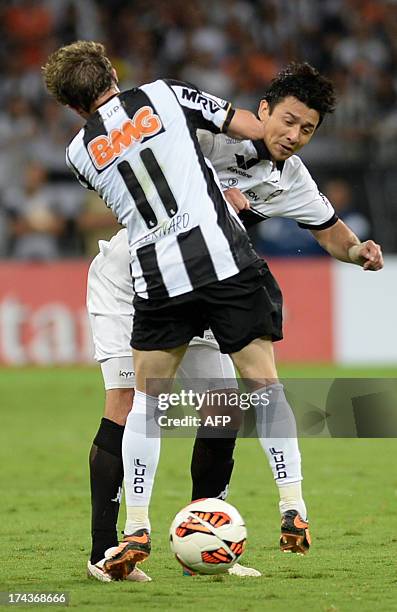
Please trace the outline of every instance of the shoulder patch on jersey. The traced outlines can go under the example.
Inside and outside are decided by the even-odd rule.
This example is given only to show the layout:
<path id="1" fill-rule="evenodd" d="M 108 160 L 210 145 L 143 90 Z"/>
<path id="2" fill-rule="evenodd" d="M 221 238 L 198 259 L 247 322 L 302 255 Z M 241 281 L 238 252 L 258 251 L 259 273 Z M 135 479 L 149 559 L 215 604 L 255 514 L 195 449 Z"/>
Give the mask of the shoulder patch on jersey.
<path id="1" fill-rule="evenodd" d="M 191 89 L 187 87 L 182 87 L 182 99 L 186 100 L 204 108 L 208 107 L 211 113 L 215 113 L 218 109 L 225 109 L 230 105 L 227 101 L 207 93 L 203 93 L 195 89 Z"/>

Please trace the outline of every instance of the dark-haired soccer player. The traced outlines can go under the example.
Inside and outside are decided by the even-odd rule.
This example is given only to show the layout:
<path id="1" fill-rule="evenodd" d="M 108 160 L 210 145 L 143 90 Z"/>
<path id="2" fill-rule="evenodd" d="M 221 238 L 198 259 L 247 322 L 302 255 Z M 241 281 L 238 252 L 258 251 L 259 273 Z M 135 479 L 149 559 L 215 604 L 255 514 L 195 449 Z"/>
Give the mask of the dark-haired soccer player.
<path id="1" fill-rule="evenodd" d="M 208 132 L 198 132 L 201 149 L 214 166 L 228 200 L 240 214 L 247 227 L 272 217 L 283 217 L 295 220 L 301 228 L 310 230 L 321 246 L 332 256 L 341 261 L 360 265 L 366 270 L 379 270 L 384 266 L 380 247 L 371 240 L 362 243 L 344 222 L 337 217 L 331 203 L 319 190 L 306 167 L 296 153 L 311 140 L 326 114 L 333 111 L 335 104 L 333 84 L 308 63 L 291 63 L 274 78 L 259 104 L 258 115 L 264 126 L 264 138 L 259 140 L 236 140 L 224 135 L 214 135 Z M 260 441 L 273 467 L 273 474 L 279 490 L 282 519 L 280 549 L 304 553 L 308 549 L 306 508 L 301 491 L 302 474 L 297 437 L 287 436 L 276 441 L 269 436 L 263 437 L 258 430 Z M 205 485 L 205 469 L 200 464 L 199 457 L 206 457 L 204 464 L 209 474 L 216 457 L 206 447 L 206 441 L 198 437 L 194 447 L 192 471 L 198 483 L 201 472 L 201 485 L 193 487 L 200 498 Z M 286 468 L 278 472 L 276 465 L 281 456 Z M 286 415 L 288 407 L 284 397 L 278 406 L 281 413 L 283 402 Z M 225 476 L 222 487 L 229 483 Z M 273 454 L 276 447 L 280 454 Z"/>
<path id="2" fill-rule="evenodd" d="M 282 438 L 283 424 L 291 425 L 291 412 L 280 384 L 274 382 L 277 378 L 271 341 L 281 338 L 281 298 L 278 286 L 265 265 L 259 261 L 237 219 L 230 213 L 221 194 L 210 164 L 202 157 L 195 133 L 196 128 L 209 128 L 215 132 L 228 130 L 232 136 L 263 140 L 265 123 L 242 111 L 233 111 L 228 104 L 183 83 L 159 81 L 122 93 L 117 88 L 116 75 L 100 44 L 79 42 L 60 49 L 51 56 L 44 70 L 47 86 L 60 102 L 69 105 L 87 119 L 87 124 L 68 148 L 69 163 L 83 183 L 96 189 L 127 228 L 135 293 L 135 314 L 132 338 L 136 375 L 136 389 L 133 407 L 128 416 L 123 440 L 127 519 L 123 542 L 103 567 L 114 578 L 124 579 L 138 563 L 150 554 L 148 507 L 159 456 L 160 439 L 146 437 L 146 418 L 157 408 L 157 394 L 164 389 L 160 384 L 147 388 L 147 379 L 172 379 L 189 343 L 209 322 L 222 352 L 229 353 L 243 378 L 250 379 L 258 396 L 273 391 L 272 408 L 264 413 L 268 402 L 259 405 L 257 424 L 260 438 L 266 437 L 270 421 L 273 437 Z M 293 104 L 292 123 L 272 132 L 270 151 L 273 161 L 286 159 L 305 142 L 309 140 L 320 120 L 320 112 L 309 108 L 302 122 L 298 106 Z M 346 245 L 349 260 L 365 261 L 365 267 L 380 266 L 381 250 L 354 242 Z M 305 529 L 306 524 L 295 511 L 290 529 L 284 531 L 285 542 L 296 543 L 296 531 Z M 182 216 L 187 214 L 187 225 L 182 227 Z M 280 421 L 273 421 L 276 409 Z"/>

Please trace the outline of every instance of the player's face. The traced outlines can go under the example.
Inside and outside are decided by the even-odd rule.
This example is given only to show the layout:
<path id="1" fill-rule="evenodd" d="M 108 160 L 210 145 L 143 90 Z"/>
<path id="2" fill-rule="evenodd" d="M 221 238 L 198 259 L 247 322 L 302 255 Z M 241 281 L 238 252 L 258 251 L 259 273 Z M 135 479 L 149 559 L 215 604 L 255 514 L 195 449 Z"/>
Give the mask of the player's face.
<path id="1" fill-rule="evenodd" d="M 260 119 L 265 123 L 265 135 L 264 142 L 272 157 L 273 161 L 281 161 L 285 160 L 294 154 L 310 141 L 319 122 L 320 117 L 317 111 L 310 108 L 293 96 L 287 96 L 273 108 L 273 112 L 269 113 L 269 106 L 266 100 L 261 101 L 258 112 Z"/>

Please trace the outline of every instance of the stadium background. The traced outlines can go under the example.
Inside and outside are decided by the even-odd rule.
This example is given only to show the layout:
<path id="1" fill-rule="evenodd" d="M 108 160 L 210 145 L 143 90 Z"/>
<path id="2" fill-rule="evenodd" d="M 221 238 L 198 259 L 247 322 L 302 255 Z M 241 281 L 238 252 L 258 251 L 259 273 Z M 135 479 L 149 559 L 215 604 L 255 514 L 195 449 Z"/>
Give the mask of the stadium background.
<path id="1" fill-rule="evenodd" d="M 315 402 L 307 392 L 338 377 L 365 377 L 359 396 L 376 399 L 375 413 L 382 419 L 384 404 L 373 378 L 397 376 L 396 254 L 397 2 L 390 0 L 128 0 L 9 0 L 0 3 L 0 352 L 0 363 L 25 367 L 0 367 L 0 489 L 2 493 L 0 529 L 0 590 L 69 592 L 71 609 L 92 612 L 143 610 L 270 612 L 397 612 L 395 564 L 397 541 L 394 531 L 397 518 L 396 439 L 325 438 Z M 97 241 L 118 229 L 101 202 L 78 186 L 64 168 L 64 146 L 81 124 L 72 112 L 56 107 L 43 91 L 39 67 L 53 48 L 78 38 L 104 40 L 125 86 L 164 76 L 185 78 L 253 110 L 270 78 L 290 59 L 307 59 L 336 81 L 340 102 L 334 117 L 328 118 L 303 155 L 319 185 L 338 205 L 338 210 L 363 238 L 370 235 L 382 244 L 387 255 L 385 271 L 374 274 L 332 260 L 318 250 L 308 233 L 284 222 L 267 222 L 255 239 L 260 251 L 271 256 L 271 266 L 285 291 L 286 340 L 278 346 L 280 360 L 300 363 L 279 366 L 283 381 L 302 383 L 310 418 L 300 442 L 304 465 L 304 487 L 314 545 L 305 558 L 278 553 L 279 515 L 275 488 L 256 439 L 238 440 L 230 500 L 244 516 L 250 533 L 244 563 L 262 570 L 263 579 L 242 581 L 228 577 L 183 578 L 169 550 L 167 531 L 173 515 L 188 501 L 191 439 L 164 439 L 151 513 L 154 549 L 146 568 L 154 582 L 147 584 L 116 583 L 108 586 L 85 579 L 85 564 L 89 554 L 90 509 L 87 456 L 103 407 L 103 386 L 99 368 L 81 365 L 93 359 L 84 305 L 87 266 L 97 249 Z M 386 421 L 381 436 L 394 435 Z M 339 408 L 345 415 L 347 404 L 342 401 Z"/>
<path id="2" fill-rule="evenodd" d="M 97 239 L 111 236 L 118 228 L 111 214 L 94 194 L 83 191 L 68 172 L 64 162 L 64 147 L 81 125 L 78 117 L 49 100 L 41 83 L 40 67 L 54 48 L 79 38 L 103 40 L 121 78 L 121 88 L 162 77 L 186 79 L 239 105 L 254 110 L 271 77 L 291 59 L 308 60 L 335 81 L 340 102 L 334 115 L 326 120 L 302 154 L 319 186 L 332 201 L 341 217 L 364 239 L 371 237 L 382 245 L 387 257 L 385 270 L 374 275 L 330 260 L 308 233 L 287 220 L 270 220 L 252 235 L 257 247 L 269 260 L 285 294 L 285 340 L 277 346 L 278 358 L 285 362 L 397 363 L 397 328 L 394 324 L 397 301 L 396 274 L 397 224 L 397 2 L 390 0 L 218 0 L 214 2 L 186 0 L 150 0 L 129 2 L 121 0 L 11 0 L 0 7 L 0 257 L 0 362 L 11 365 L 91 362 L 92 350 L 84 312 L 85 277 L 88 263 L 97 251 Z"/>

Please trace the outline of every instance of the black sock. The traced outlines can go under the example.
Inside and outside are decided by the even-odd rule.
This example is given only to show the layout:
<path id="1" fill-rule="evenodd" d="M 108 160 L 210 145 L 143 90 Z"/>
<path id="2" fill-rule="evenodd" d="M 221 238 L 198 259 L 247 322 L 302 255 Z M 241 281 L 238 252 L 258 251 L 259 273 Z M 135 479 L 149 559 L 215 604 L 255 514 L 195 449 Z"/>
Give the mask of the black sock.
<path id="1" fill-rule="evenodd" d="M 233 453 L 238 432 L 229 430 L 228 437 L 217 437 L 225 434 L 225 430 L 214 428 L 204 427 L 200 427 L 197 432 L 191 460 L 192 494 L 192 500 L 208 497 L 218 497 L 222 499 L 226 498 L 228 487 L 230 481 L 234 463 L 233 457 Z"/>
<path id="2" fill-rule="evenodd" d="M 124 427 L 106 418 L 102 418 L 100 426 L 93 443 L 89 458 L 91 495 L 92 516 L 91 523 L 92 546 L 91 555 L 91 563 L 95 564 L 104 557 L 104 553 L 107 548 L 118 545 L 117 522 L 120 504 L 120 496 L 123 479 L 122 442 Z"/>

